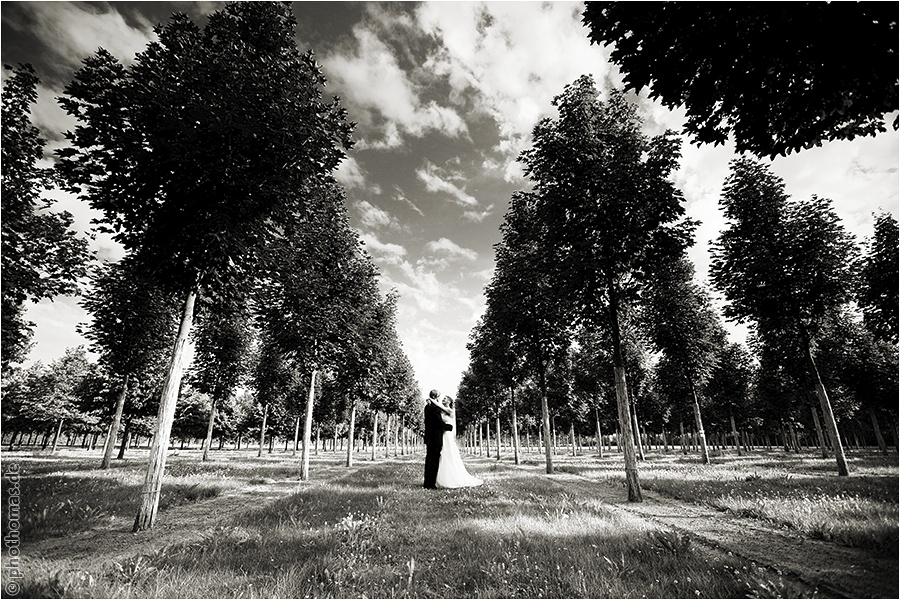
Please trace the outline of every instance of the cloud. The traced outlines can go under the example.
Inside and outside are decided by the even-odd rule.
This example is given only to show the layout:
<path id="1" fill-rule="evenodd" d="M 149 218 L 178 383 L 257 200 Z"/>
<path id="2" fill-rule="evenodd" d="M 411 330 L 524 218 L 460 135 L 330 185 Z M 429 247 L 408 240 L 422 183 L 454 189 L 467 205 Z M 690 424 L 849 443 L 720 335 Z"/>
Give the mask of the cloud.
<path id="1" fill-rule="evenodd" d="M 473 261 L 478 258 L 478 254 L 473 250 L 461 247 L 452 241 L 446 238 L 441 238 L 438 240 L 426 243 L 426 250 L 433 253 L 455 258 Z"/>
<path id="2" fill-rule="evenodd" d="M 358 162 L 353 157 L 347 156 L 341 162 L 336 170 L 334 175 L 336 180 L 348 189 L 357 188 L 366 188 L 366 178 Z"/>
<path id="3" fill-rule="evenodd" d="M 416 16 L 421 29 L 441 42 L 439 47 L 429 58 L 426 69 L 445 78 L 451 88 L 451 97 L 468 99 L 479 110 L 491 116 L 497 124 L 501 139 L 494 149 L 509 163 L 529 144 L 531 130 L 540 118 L 552 114 L 551 99 L 583 73 L 592 73 L 598 85 L 616 75 L 608 64 L 606 49 L 589 43 L 586 30 L 581 23 L 582 3 L 491 3 L 487 4 L 427 2 L 417 6 Z M 516 181 L 518 168 L 503 171 L 508 181 Z"/>
<path id="4" fill-rule="evenodd" d="M 462 217 L 467 220 L 479 223 L 489 216 L 493 214 L 494 205 L 492 204 L 482 211 L 470 210 L 464 212 Z"/>
<path id="5" fill-rule="evenodd" d="M 376 134 L 374 140 L 362 141 L 361 148 L 388 148 L 401 146 L 403 134 L 421 138 L 427 132 L 435 131 L 450 137 L 468 136 L 466 124 L 454 108 L 438 104 L 435 100 L 424 101 L 419 95 L 415 85 L 398 62 L 390 47 L 378 38 L 378 22 L 371 19 L 358 23 L 353 30 L 353 43 L 321 59 L 323 66 L 328 75 L 343 92 L 343 97 L 364 130 Z M 400 30 L 395 27 L 390 33 L 397 35 Z"/>
<path id="6" fill-rule="evenodd" d="M 398 244 L 384 243 L 378 240 L 378 238 L 371 234 L 360 232 L 360 239 L 365 245 L 366 249 L 370 250 L 379 259 L 388 264 L 400 264 L 404 262 L 403 258 L 407 253 L 406 249 L 402 246 Z"/>
<path id="7" fill-rule="evenodd" d="M 121 14 L 108 4 L 51 2 L 24 3 L 23 8 L 31 12 L 33 33 L 47 45 L 57 61 L 73 66 L 79 66 L 83 58 L 94 54 L 101 46 L 125 63 L 133 61 L 135 54 L 144 50 L 148 43 L 156 39 L 151 22 L 142 17 L 136 16 L 140 25 L 137 29 L 127 24 Z"/>
<path id="8" fill-rule="evenodd" d="M 400 188 L 395 186 L 396 193 L 393 197 L 396 201 L 401 203 L 407 206 L 420 216 L 424 217 L 424 213 L 420 210 L 416 204 L 410 200 L 405 196 Z"/>
<path id="9" fill-rule="evenodd" d="M 461 206 L 470 207 L 474 207 L 478 205 L 478 201 L 455 184 L 449 180 L 452 176 L 441 169 L 429 161 L 426 160 L 425 166 L 415 171 L 418 179 L 424 183 L 427 191 L 437 193 L 447 194 L 453 201 Z"/>
<path id="10" fill-rule="evenodd" d="M 364 200 L 359 200 L 355 205 L 359 213 L 362 224 L 371 229 L 378 229 L 387 228 L 399 230 L 404 228 L 396 218 L 386 211 Z"/>

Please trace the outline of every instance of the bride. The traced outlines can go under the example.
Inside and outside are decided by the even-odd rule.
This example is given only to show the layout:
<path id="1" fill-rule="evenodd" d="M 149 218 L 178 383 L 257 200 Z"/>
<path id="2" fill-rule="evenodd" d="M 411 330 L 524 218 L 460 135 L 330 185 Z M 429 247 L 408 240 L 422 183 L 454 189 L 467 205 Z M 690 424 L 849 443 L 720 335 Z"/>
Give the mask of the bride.
<path id="1" fill-rule="evenodd" d="M 443 442 L 436 482 L 438 488 L 450 488 L 469 487 L 481 485 L 484 481 L 469 474 L 462 460 L 456 441 L 456 422 L 452 399 L 445 397 L 443 402 L 434 401 L 441 410 L 443 420 L 453 426 L 453 430 L 444 432 L 443 437 Z"/>

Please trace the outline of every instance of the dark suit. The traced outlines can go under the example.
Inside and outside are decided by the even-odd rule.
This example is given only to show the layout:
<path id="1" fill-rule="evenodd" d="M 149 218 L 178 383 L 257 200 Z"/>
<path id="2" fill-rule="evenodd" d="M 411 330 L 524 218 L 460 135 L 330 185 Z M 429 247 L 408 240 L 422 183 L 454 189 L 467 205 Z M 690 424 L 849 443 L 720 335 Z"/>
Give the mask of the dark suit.
<path id="1" fill-rule="evenodd" d="M 424 411 L 424 425 L 425 431 L 424 436 L 426 447 L 426 454 L 424 476 L 424 488 L 435 488 L 442 447 L 443 435 L 445 431 L 452 431 L 452 426 L 442 420 L 441 415 L 442 411 L 430 401 L 426 405 Z"/>

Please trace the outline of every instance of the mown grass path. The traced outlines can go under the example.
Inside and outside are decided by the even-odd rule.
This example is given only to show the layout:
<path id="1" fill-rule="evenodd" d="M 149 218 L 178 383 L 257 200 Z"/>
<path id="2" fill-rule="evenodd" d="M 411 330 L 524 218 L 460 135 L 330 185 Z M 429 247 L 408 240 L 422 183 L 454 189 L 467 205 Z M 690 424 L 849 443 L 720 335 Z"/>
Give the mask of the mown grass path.
<path id="1" fill-rule="evenodd" d="M 126 510 L 61 536 L 47 530 L 35 540 L 24 539 L 21 549 L 32 597 L 363 597 L 876 597 L 898 597 L 898 559 L 809 537 L 771 522 L 679 500 L 646 489 L 643 504 L 628 503 L 615 458 L 557 457 L 558 473 L 546 476 L 542 462 L 532 455 L 520 466 L 483 457 L 464 456 L 472 472 L 486 481 L 483 487 L 460 490 L 421 490 L 421 455 L 358 462 L 351 470 L 343 467 L 343 457 L 327 454 L 314 458 L 310 482 L 300 482 L 295 460 L 286 456 L 263 459 L 236 456 L 216 465 L 201 466 L 190 456 L 181 456 L 172 466 L 194 476 L 205 469 L 218 469 L 223 482 L 217 496 L 166 507 L 153 530 L 134 534 Z M 30 477 L 53 477 L 68 473 L 51 462 Z M 598 464 L 610 471 L 598 474 Z"/>

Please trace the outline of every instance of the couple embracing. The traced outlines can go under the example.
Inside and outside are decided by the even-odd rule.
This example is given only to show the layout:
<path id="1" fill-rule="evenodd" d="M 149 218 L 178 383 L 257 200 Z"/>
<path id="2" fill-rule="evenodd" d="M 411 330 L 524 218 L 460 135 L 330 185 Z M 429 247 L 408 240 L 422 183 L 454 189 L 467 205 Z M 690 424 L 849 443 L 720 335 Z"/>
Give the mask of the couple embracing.
<path id="1" fill-rule="evenodd" d="M 441 401 L 437 390 L 431 390 L 424 411 L 424 420 L 426 452 L 424 480 L 424 489 L 469 487 L 483 484 L 482 480 L 470 475 L 464 465 L 456 442 L 455 417 L 452 400 L 448 397 Z"/>

